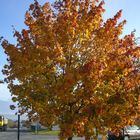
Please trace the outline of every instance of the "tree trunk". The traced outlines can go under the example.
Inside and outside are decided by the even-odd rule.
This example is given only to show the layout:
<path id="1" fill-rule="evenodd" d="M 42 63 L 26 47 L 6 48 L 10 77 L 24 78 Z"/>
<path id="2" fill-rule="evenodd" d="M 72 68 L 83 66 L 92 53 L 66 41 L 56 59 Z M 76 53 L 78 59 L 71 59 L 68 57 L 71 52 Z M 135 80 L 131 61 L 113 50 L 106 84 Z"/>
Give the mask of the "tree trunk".
<path id="1" fill-rule="evenodd" d="M 96 140 L 98 140 L 98 129 L 96 127 Z"/>
<path id="2" fill-rule="evenodd" d="M 52 131 L 52 126 L 49 126 L 48 129 L 50 131 Z"/>
<path id="3" fill-rule="evenodd" d="M 85 140 L 90 140 L 90 136 L 85 136 Z"/>
<path id="4" fill-rule="evenodd" d="M 68 140 L 72 140 L 72 137 L 69 137 Z"/>

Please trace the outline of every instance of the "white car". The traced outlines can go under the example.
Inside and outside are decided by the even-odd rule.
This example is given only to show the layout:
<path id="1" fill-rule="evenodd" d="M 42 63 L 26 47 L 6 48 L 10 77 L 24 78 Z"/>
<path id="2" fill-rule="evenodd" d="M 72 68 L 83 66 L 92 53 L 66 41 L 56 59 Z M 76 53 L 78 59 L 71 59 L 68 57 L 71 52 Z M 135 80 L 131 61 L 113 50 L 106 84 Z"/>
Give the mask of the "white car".
<path id="1" fill-rule="evenodd" d="M 124 130 L 125 140 L 140 140 L 140 127 L 139 127 L 135 125 L 131 126 L 128 126 L 124 128 Z"/>

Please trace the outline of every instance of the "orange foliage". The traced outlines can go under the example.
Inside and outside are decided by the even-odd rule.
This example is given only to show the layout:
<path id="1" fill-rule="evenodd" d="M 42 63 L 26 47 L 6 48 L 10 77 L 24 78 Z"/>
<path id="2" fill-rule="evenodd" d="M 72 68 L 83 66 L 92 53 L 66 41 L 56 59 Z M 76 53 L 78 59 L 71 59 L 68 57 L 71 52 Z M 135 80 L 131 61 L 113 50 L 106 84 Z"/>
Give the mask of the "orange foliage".
<path id="1" fill-rule="evenodd" d="M 26 14 L 25 23 L 29 29 L 23 29 L 21 33 L 15 31 L 14 35 L 17 39 L 17 44 L 14 45 L 5 40 L 1 43 L 8 57 L 8 64 L 4 67 L 3 72 L 6 76 L 6 81 L 13 97 L 14 101 L 18 101 L 24 112 L 27 112 L 30 118 L 39 117 L 41 123 L 47 126 L 57 124 L 59 125 L 61 130 L 60 137 L 62 139 L 75 135 L 84 136 L 97 136 L 93 128 L 97 128 L 101 134 L 105 132 L 106 128 L 122 127 L 130 123 L 137 117 L 138 111 L 138 101 L 140 77 L 139 70 L 139 64 L 140 50 L 136 43 L 134 32 L 121 38 L 123 27 L 126 22 L 125 20 L 120 23 L 118 21 L 122 13 L 121 9 L 113 18 L 108 19 L 107 21 L 103 21 L 102 16 L 106 9 L 103 8 L 104 2 L 99 0 L 63 0 L 61 1 L 56 1 L 51 7 L 49 3 L 47 3 L 42 6 L 36 1 L 30 7 Z"/>

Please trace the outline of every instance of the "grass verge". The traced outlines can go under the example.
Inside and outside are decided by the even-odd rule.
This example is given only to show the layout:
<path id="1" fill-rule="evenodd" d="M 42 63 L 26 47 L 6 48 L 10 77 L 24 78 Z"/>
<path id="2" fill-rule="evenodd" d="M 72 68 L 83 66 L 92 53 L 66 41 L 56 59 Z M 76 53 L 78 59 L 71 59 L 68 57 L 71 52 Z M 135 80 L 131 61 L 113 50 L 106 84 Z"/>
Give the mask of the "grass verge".
<path id="1" fill-rule="evenodd" d="M 36 132 L 33 132 L 33 134 L 46 135 L 58 136 L 58 135 L 60 131 L 56 130 L 51 131 L 45 130 L 40 130 Z"/>

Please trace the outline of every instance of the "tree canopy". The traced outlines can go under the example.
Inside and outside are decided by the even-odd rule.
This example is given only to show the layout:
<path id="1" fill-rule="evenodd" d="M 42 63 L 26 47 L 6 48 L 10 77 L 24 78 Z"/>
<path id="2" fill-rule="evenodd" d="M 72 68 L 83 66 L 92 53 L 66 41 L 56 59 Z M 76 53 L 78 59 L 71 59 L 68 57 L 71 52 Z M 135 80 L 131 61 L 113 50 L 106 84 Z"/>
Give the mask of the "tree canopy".
<path id="1" fill-rule="evenodd" d="M 60 139 L 63 139 L 71 137 L 75 135 L 82 136 L 86 136 L 87 139 L 92 136 L 96 136 L 95 130 L 92 128 L 96 128 L 100 133 L 104 133 L 107 128 L 121 128 L 128 124 L 131 124 L 138 115 L 138 102 L 140 77 L 139 70 L 139 64 L 140 50 L 137 44 L 134 32 L 131 33 L 122 37 L 123 28 L 126 21 L 118 22 L 122 13 L 121 9 L 113 18 L 104 21 L 103 16 L 105 10 L 103 7 L 105 1 L 95 0 L 57 0 L 52 6 L 47 2 L 42 6 L 35 0 L 34 4 L 31 4 L 29 9 L 26 13 L 25 18 L 25 23 L 28 29 L 24 29 L 20 32 L 14 30 L 14 35 L 17 39 L 17 44 L 11 44 L 6 40 L 2 40 L 2 45 L 8 58 L 8 63 L 4 67 L 3 72 L 6 76 L 5 81 L 7 82 L 14 101 L 18 101 L 23 113 L 28 113 L 29 118 L 39 118 L 41 123 L 46 126 L 58 124 L 60 128 Z"/>

